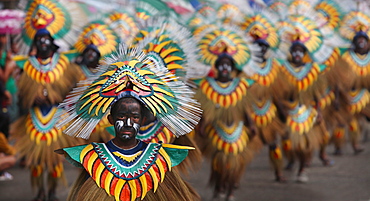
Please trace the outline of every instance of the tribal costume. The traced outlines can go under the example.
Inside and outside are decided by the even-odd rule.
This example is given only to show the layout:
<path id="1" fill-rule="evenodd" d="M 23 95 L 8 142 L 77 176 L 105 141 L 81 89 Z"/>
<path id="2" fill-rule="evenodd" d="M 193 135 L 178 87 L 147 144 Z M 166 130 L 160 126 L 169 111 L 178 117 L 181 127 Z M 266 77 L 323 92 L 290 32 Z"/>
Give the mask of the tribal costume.
<path id="1" fill-rule="evenodd" d="M 249 105 L 248 100 L 249 89 L 254 82 L 253 80 L 244 78 L 241 72 L 249 74 L 256 66 L 253 60 L 253 53 L 254 47 L 250 44 L 250 40 L 243 36 L 240 30 L 236 28 L 232 28 L 226 25 L 225 17 L 222 17 L 221 22 L 217 21 L 211 24 L 201 24 L 193 28 L 193 33 L 200 51 L 199 50 L 200 61 L 209 66 L 212 66 L 216 72 L 215 77 L 206 77 L 195 81 L 198 87 L 196 97 L 201 104 L 204 114 L 201 121 L 197 135 L 205 156 L 211 159 L 211 169 L 210 184 L 214 189 L 214 198 L 219 198 L 223 194 L 227 196 L 227 200 L 233 198 L 235 189 L 239 186 L 240 181 L 247 165 L 252 161 L 254 150 L 251 145 L 257 138 L 251 139 L 252 133 L 247 126 L 252 126 L 253 122 L 249 119 L 247 106 Z M 206 23 L 210 21 L 204 20 Z"/>
<path id="2" fill-rule="evenodd" d="M 195 59 L 195 56 L 192 50 L 196 49 L 190 33 L 187 29 L 173 22 L 165 22 L 161 19 L 158 19 L 154 24 L 148 27 L 141 29 L 138 34 L 134 38 L 133 43 L 142 48 L 144 52 L 154 58 L 162 60 L 164 65 L 166 66 L 171 73 L 180 78 L 185 82 L 189 79 L 198 75 L 200 71 L 195 68 L 200 66 Z M 158 142 L 197 147 L 195 151 L 190 152 L 188 157 L 178 167 L 182 173 L 188 174 L 188 171 L 194 169 L 198 166 L 201 159 L 201 153 L 193 139 L 187 135 L 185 135 L 178 137 L 153 116 L 150 115 L 140 129 L 137 138 L 147 143 L 151 142 L 158 143 Z M 111 134 L 114 134 L 114 130 L 112 126 L 109 129 Z M 162 27 L 166 27 L 168 29 L 161 30 Z"/>
<path id="3" fill-rule="evenodd" d="M 264 144 L 269 146 L 269 154 L 270 161 L 274 168 L 276 179 L 278 181 L 284 181 L 282 174 L 282 170 L 283 160 L 280 147 L 276 144 L 278 137 L 284 133 L 284 126 L 281 121 L 276 101 L 273 96 L 273 91 L 279 90 L 276 86 L 276 80 L 281 68 L 279 61 L 275 57 L 279 57 L 280 52 L 279 47 L 280 40 L 276 28 L 272 25 L 276 24 L 278 18 L 266 9 L 251 16 L 245 17 L 245 21 L 242 23 L 241 28 L 245 33 L 253 38 L 255 43 L 261 47 L 259 67 L 255 69 L 255 74 L 251 77 L 256 83 L 251 87 L 252 105 L 251 118 L 258 129 L 258 134 Z"/>
<path id="4" fill-rule="evenodd" d="M 289 158 L 289 163 L 287 168 L 291 168 L 294 159 L 292 153 L 299 157 L 300 165 L 297 181 L 306 182 L 307 178 L 304 173 L 304 167 L 310 159 L 309 157 L 314 150 L 320 148 L 320 157 L 325 164 L 327 160 L 325 152 L 325 148 L 328 141 L 328 133 L 325 122 L 321 120 L 321 109 L 320 101 L 325 95 L 327 84 L 327 80 L 323 73 L 328 74 L 340 54 L 339 49 L 331 46 L 331 41 L 324 37 L 325 36 L 322 29 L 323 24 L 319 19 L 317 14 L 313 9 L 306 5 L 307 2 L 298 0 L 291 3 L 288 8 L 289 12 L 281 21 L 278 28 L 284 40 L 281 46 L 281 50 L 285 51 L 289 56 L 287 61 L 283 61 L 281 71 L 278 82 L 279 86 L 279 90 L 275 90 L 275 94 L 281 105 L 285 108 L 283 112 L 285 116 L 288 136 L 290 141 L 284 141 L 284 147 L 292 149 L 286 151 Z M 286 49 L 289 48 L 289 54 Z M 336 38 L 332 35 L 331 38 Z"/>
<path id="5" fill-rule="evenodd" d="M 201 114 L 198 103 L 192 99 L 192 92 L 181 80 L 185 77 L 178 77 L 171 72 L 170 66 L 163 62 L 169 60 L 174 61 L 182 59 L 176 56 L 176 52 L 164 51 L 179 48 L 174 44 L 159 45 L 154 49 L 165 52 L 159 56 L 145 50 L 145 45 L 139 44 L 128 48 L 121 44 L 120 49 L 103 63 L 106 64 L 99 67 L 100 76 L 87 87 L 75 88 L 74 93 L 79 95 L 73 99 L 66 101 L 61 105 L 75 104 L 68 112 L 69 116 L 60 122 L 61 127 L 71 121 L 76 122 L 66 129 L 66 134 L 87 138 L 96 125 L 109 111 L 110 106 L 115 102 L 128 97 L 136 99 L 149 111 L 142 112 L 144 117 L 149 112 L 167 128 L 161 132 L 169 131 L 176 136 L 180 136 L 189 133 L 198 122 Z M 92 143 L 88 145 L 62 149 L 71 163 L 84 168 L 91 177 L 86 180 L 83 175 L 77 180 L 69 196 L 69 200 L 151 200 L 198 200 L 198 196 L 187 183 L 181 179 L 175 169 L 170 168 L 177 165 L 185 158 L 190 147 L 160 143 L 147 143 L 140 140 L 136 146 L 127 150 L 114 145 L 113 140 L 106 143 Z M 182 76 L 186 76 L 186 62 L 180 64 L 174 64 L 173 67 L 184 69 Z M 155 37 L 143 40 L 144 42 L 155 43 L 159 39 Z M 168 55 L 163 61 L 162 55 Z M 158 37 L 162 39 L 166 37 Z"/>
<path id="6" fill-rule="evenodd" d="M 55 118 L 61 110 L 57 108 L 57 104 L 61 102 L 78 80 L 78 70 L 69 64 L 75 54 L 74 52 L 62 53 L 56 53 L 57 47 L 54 43 L 54 36 L 62 37 L 66 33 L 71 25 L 69 14 L 58 1 L 50 1 L 36 0 L 28 2 L 27 13 L 25 20 L 23 38 L 33 40 L 30 56 L 19 56 L 15 59 L 18 66 L 24 70 L 19 82 L 19 90 L 23 107 L 30 112 L 15 122 L 12 126 L 12 135 L 16 138 L 16 142 L 15 146 L 18 152 L 18 157 L 24 157 L 27 166 L 31 171 L 31 182 L 33 186 L 38 188 L 38 195 L 36 199 L 45 199 L 43 172 L 48 171 L 48 180 L 49 200 L 55 199 L 55 192 L 58 180 L 65 180 L 63 172 L 62 157 L 54 154 L 53 150 L 62 147 L 76 145 L 78 141 L 69 136 L 62 135 L 62 130 L 55 128 L 56 122 Z"/>
<path id="7" fill-rule="evenodd" d="M 361 132 L 359 124 L 359 120 L 365 116 L 369 117 L 369 91 L 370 85 L 368 67 L 370 63 L 368 50 L 368 46 L 364 52 L 358 41 L 362 38 L 368 45 L 370 29 L 369 30 L 370 22 L 370 17 L 366 15 L 367 11 L 367 3 L 363 2 L 365 5 L 360 5 L 356 10 L 348 12 L 343 19 L 339 32 L 341 35 L 347 42 L 352 44 L 352 48 L 346 49 L 340 61 L 337 66 L 342 71 L 346 73 L 346 82 L 340 83 L 340 87 L 345 89 L 345 103 L 343 106 L 347 113 L 346 112 L 347 120 L 346 118 L 344 124 L 339 124 L 335 129 L 334 141 L 336 149 L 335 154 L 340 155 L 342 147 L 344 143 L 345 135 L 345 127 L 348 127 L 348 131 L 353 149 L 355 154 L 359 153 L 363 150 L 359 145 L 359 141 Z"/>

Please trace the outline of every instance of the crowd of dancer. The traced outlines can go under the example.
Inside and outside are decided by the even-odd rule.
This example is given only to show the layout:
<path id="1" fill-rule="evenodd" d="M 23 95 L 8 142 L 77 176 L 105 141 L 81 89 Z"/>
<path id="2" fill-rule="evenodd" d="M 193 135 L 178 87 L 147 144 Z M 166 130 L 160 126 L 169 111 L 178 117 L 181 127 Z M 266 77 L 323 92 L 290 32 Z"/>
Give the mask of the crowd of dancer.
<path id="1" fill-rule="evenodd" d="M 299 166 L 295 181 L 304 183 L 309 181 L 305 170 L 317 152 L 324 166 L 335 165 L 326 152 L 327 146 L 333 144 L 336 155 L 341 155 L 346 142 L 350 142 L 355 156 L 364 150 L 360 143 L 370 124 L 370 53 L 370 25 L 369 6 L 365 1 L 321 0 L 284 0 L 250 5 L 247 1 L 183 2 L 182 7 L 156 0 L 110 1 L 29 0 L 20 2 L 19 6 L 24 12 L 20 22 L 12 25 L 21 27 L 17 33 L 1 28 L 0 43 L 0 180 L 13 179 L 6 170 L 17 162 L 30 170 L 31 183 L 37 190 L 34 201 L 57 200 L 57 187 L 60 182 L 66 184 L 63 167 L 64 159 L 82 170 L 71 189 L 67 200 L 200 200 L 200 195 L 182 178 L 196 170 L 203 158 L 211 164 L 209 182 L 213 189 L 212 200 L 237 200 L 233 194 L 239 186 L 248 165 L 264 146 L 268 147 L 268 156 L 277 182 L 286 182 L 282 169 L 292 169 L 296 160 Z M 10 10 L 4 10 L 3 14 L 12 15 Z"/>

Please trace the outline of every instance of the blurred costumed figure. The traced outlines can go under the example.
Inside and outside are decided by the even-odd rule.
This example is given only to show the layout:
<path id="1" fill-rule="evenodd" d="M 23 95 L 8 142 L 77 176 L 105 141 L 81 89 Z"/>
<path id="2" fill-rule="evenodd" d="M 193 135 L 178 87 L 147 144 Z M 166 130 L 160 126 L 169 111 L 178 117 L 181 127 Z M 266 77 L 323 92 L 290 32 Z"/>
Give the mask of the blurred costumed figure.
<path id="1" fill-rule="evenodd" d="M 303 1 L 293 1 L 289 6 L 286 12 L 288 15 L 282 17 L 280 22 L 278 28 L 282 35 L 283 40 L 279 48 L 288 55 L 287 60 L 282 61 L 281 73 L 278 77 L 278 88 L 274 92 L 283 109 L 281 110 L 284 117 L 287 128 L 286 140 L 283 141 L 285 151 L 289 161 L 287 168 L 291 168 L 296 157 L 299 161 L 299 168 L 296 181 L 303 182 L 309 181 L 304 171 L 305 165 L 310 162 L 311 156 L 314 150 L 320 149 L 320 158 L 325 165 L 330 162 L 325 152 L 325 148 L 328 142 L 328 132 L 325 123 L 322 118 L 320 101 L 324 96 L 327 85 L 327 78 L 324 76 L 339 56 L 339 49 L 333 47 L 330 40 L 324 37 L 323 31 L 320 27 L 325 23 L 318 21 L 317 12 L 313 10 L 307 2 Z"/>
<path id="2" fill-rule="evenodd" d="M 345 50 L 340 61 L 337 66 L 342 71 L 346 73 L 346 82 L 342 83 L 346 90 L 347 103 L 345 106 L 349 114 L 344 124 L 338 124 L 334 138 L 335 148 L 335 154 L 340 155 L 342 154 L 342 150 L 345 140 L 345 131 L 347 126 L 352 147 L 355 154 L 362 153 L 363 149 L 359 144 L 361 135 L 360 120 L 364 118 L 364 116 L 369 117 L 370 113 L 369 108 L 370 95 L 368 91 L 370 87 L 369 76 L 369 70 L 370 62 L 368 58 L 370 56 L 369 49 L 370 18 L 367 14 L 369 9 L 367 2 L 357 2 L 354 9 L 346 14 L 341 23 L 341 27 L 339 28 L 339 32 L 344 39 L 349 42 L 351 47 L 346 49 Z"/>
<path id="3" fill-rule="evenodd" d="M 209 76 L 194 81 L 198 87 L 196 97 L 199 101 L 204 111 L 197 134 L 199 143 L 203 150 L 204 155 L 208 157 L 211 161 L 211 167 L 210 184 L 214 190 L 213 199 L 219 199 L 234 200 L 234 192 L 238 187 L 247 165 L 252 160 L 254 151 L 251 142 L 259 138 L 252 138 L 255 133 L 255 128 L 249 116 L 249 105 L 247 97 L 250 87 L 254 82 L 253 80 L 244 78 L 244 73 L 250 73 L 252 68 L 258 68 L 257 64 L 253 60 L 253 51 L 257 47 L 253 47 L 252 41 L 243 36 L 242 32 L 237 27 L 227 26 L 235 23 L 234 18 L 224 15 L 216 21 L 212 21 L 213 15 L 208 16 L 204 13 L 199 13 L 199 18 L 193 18 L 189 21 L 190 25 L 194 25 L 193 30 L 193 34 L 199 48 L 199 60 L 205 64 L 213 68 Z M 210 7 L 202 7 L 205 11 Z M 230 8 L 235 8 L 231 4 Z M 193 24 L 196 22 L 201 22 L 198 24 Z M 224 5 L 219 8 L 225 8 Z M 218 10 L 218 14 L 222 10 Z"/>
<path id="4" fill-rule="evenodd" d="M 255 82 L 250 91 L 252 99 L 252 103 L 251 118 L 258 130 L 258 135 L 263 143 L 269 146 L 269 151 L 268 155 L 271 163 L 274 169 L 276 181 L 283 182 L 285 181 L 282 171 L 283 167 L 283 158 L 281 148 L 277 143 L 280 135 L 284 134 L 284 130 L 285 128 L 278 110 L 279 108 L 276 104 L 280 102 L 273 96 L 273 92 L 278 89 L 275 82 L 279 73 L 281 67 L 279 61 L 276 59 L 282 54 L 279 50 L 280 39 L 276 29 L 274 26 L 279 18 L 270 11 L 265 9 L 254 13 L 245 17 L 245 21 L 241 24 L 241 28 L 245 33 L 253 38 L 255 43 L 260 47 L 260 52 L 256 56 L 260 58 L 257 62 L 259 66 L 251 77 Z"/>
<path id="5" fill-rule="evenodd" d="M 98 68 L 100 59 L 103 58 L 111 53 L 116 49 L 118 42 L 118 38 L 110 28 L 101 21 L 96 20 L 96 21 L 91 22 L 84 27 L 74 47 L 78 51 L 79 55 L 76 59 L 76 63 L 71 65 L 78 65 L 74 68 L 79 68 L 81 71 L 81 76 L 79 85 L 87 85 L 91 80 L 95 80 L 100 74 L 98 74 Z M 109 141 L 113 137 L 104 129 L 110 125 L 108 120 L 105 116 L 97 125 L 92 134 L 90 135 L 89 142 L 105 142 Z M 72 94 L 66 98 L 71 98 Z"/>
<path id="6" fill-rule="evenodd" d="M 62 160 L 64 159 L 56 154 L 52 151 L 58 148 L 75 145 L 77 141 L 69 136 L 62 135 L 62 130 L 55 128 L 56 121 L 55 117 L 59 110 L 56 104 L 62 102 L 67 93 L 72 89 L 78 79 L 78 69 L 69 65 L 71 58 L 75 55 L 72 53 L 57 53 L 58 47 L 55 43 L 56 38 L 60 39 L 70 31 L 72 27 L 72 22 L 68 11 L 59 2 L 53 1 L 36 0 L 27 2 L 26 12 L 26 16 L 23 28 L 22 38 L 24 43 L 23 47 L 29 46 L 29 55 L 25 56 L 17 56 L 15 59 L 17 64 L 23 71 L 19 81 L 19 90 L 20 98 L 23 107 L 29 111 L 26 115 L 15 122 L 12 126 L 11 132 L 14 136 L 16 140 L 15 147 L 20 158 L 24 158 L 26 165 L 31 171 L 31 180 L 32 186 L 36 187 L 38 191 L 36 198 L 33 200 L 46 200 L 46 193 L 44 187 L 44 173 L 47 172 L 47 180 L 48 200 L 57 200 L 56 195 L 56 186 L 61 179 L 66 185 L 64 174 Z"/>
<path id="7" fill-rule="evenodd" d="M 97 143 L 62 149 L 68 160 L 73 164 L 86 170 L 76 181 L 69 196 L 68 200 L 183 200 L 199 200 L 199 196 L 195 192 L 179 175 L 173 167 L 181 163 L 185 158 L 192 147 L 175 145 L 158 142 L 144 142 L 136 138 L 141 126 L 151 114 L 157 119 L 172 133 L 177 136 L 186 134 L 193 130 L 200 118 L 201 112 L 199 104 L 192 98 L 193 92 L 180 80 L 184 78 L 178 77 L 169 70 L 172 66 L 167 66 L 163 59 L 177 59 L 176 52 L 167 51 L 160 56 L 152 52 L 144 53 L 141 46 L 129 47 L 122 44 L 117 52 L 105 60 L 103 65 L 99 67 L 99 77 L 86 87 L 76 88 L 73 92 L 81 94 L 73 99 L 74 105 L 70 109 L 68 117 L 60 122 L 61 127 L 71 121 L 75 122 L 65 130 L 67 134 L 79 137 L 88 138 L 98 122 L 110 111 L 108 118 L 109 122 L 114 126 L 115 137 L 106 143 Z M 156 46 L 156 50 L 174 50 L 168 42 L 169 47 L 164 44 Z M 184 66 L 175 64 L 173 67 L 182 68 Z M 61 105 L 67 105 L 72 102 L 65 102 Z M 158 39 L 152 39 L 154 43 Z"/>

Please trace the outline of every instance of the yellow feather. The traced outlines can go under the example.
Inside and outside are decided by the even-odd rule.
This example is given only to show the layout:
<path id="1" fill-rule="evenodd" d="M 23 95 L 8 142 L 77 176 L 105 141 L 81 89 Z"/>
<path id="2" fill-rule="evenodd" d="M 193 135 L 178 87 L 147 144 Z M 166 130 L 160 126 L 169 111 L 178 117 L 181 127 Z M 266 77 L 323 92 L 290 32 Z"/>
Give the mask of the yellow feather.
<path id="1" fill-rule="evenodd" d="M 148 188 L 147 181 L 145 175 L 143 175 L 139 177 L 139 181 L 140 181 L 142 187 L 142 191 L 141 200 L 146 196 Z"/>
<path id="2" fill-rule="evenodd" d="M 171 137 L 171 132 L 165 127 L 164 127 L 162 132 L 163 132 L 168 140 L 170 140 L 172 136 Z"/>
<path id="3" fill-rule="evenodd" d="M 144 76 L 142 75 L 153 75 L 154 73 L 154 72 L 147 70 L 139 70 L 137 71 L 140 75 Z"/>
<path id="4" fill-rule="evenodd" d="M 213 137 L 212 140 L 212 145 L 216 147 L 217 146 L 218 138 L 220 138 L 216 135 L 217 136 L 211 136 L 209 137 Z"/>
<path id="5" fill-rule="evenodd" d="M 117 71 L 114 70 L 110 70 L 112 71 L 108 71 L 104 73 L 101 75 L 100 74 L 101 78 L 103 76 L 111 76 Z"/>
<path id="6" fill-rule="evenodd" d="M 219 138 L 217 142 L 217 148 L 218 150 L 222 150 L 223 145 L 224 141 L 223 140 Z"/>
<path id="7" fill-rule="evenodd" d="M 173 105 L 168 101 L 169 100 L 164 97 L 156 93 L 155 92 L 154 96 L 159 99 L 163 101 L 164 102 L 173 109 L 174 109 Z"/>
<path id="8" fill-rule="evenodd" d="M 208 98 L 211 99 L 213 98 L 211 96 L 214 90 L 213 90 L 211 86 L 210 88 L 208 83 L 205 83 L 203 91 L 203 93 L 205 93 Z"/>
<path id="9" fill-rule="evenodd" d="M 90 107 L 89 106 L 88 114 L 91 114 L 91 112 L 94 108 L 94 106 L 100 102 L 103 98 L 104 97 L 99 96 L 101 97 L 99 97 L 93 102 L 92 103 Z"/>
<path id="10" fill-rule="evenodd" d="M 164 62 L 168 64 L 169 63 L 173 62 L 174 61 L 180 61 L 185 60 L 181 57 L 177 56 L 170 56 L 172 57 L 168 57 L 164 59 Z"/>
<path id="11" fill-rule="evenodd" d="M 153 89 L 154 91 L 162 93 L 167 95 L 171 97 L 173 97 L 175 96 L 171 93 L 165 90 L 158 87 L 153 87 Z"/>
<path id="12" fill-rule="evenodd" d="M 152 97 L 147 97 L 146 99 L 150 101 L 148 102 L 152 102 L 151 103 L 155 108 L 158 113 L 162 113 L 162 111 L 158 105 L 158 103 L 153 100 Z"/>
<path id="13" fill-rule="evenodd" d="M 52 139 L 51 132 L 50 132 L 46 134 L 45 133 L 47 144 L 47 146 L 50 146 L 52 141 Z M 53 128 L 52 130 L 54 130 Z"/>
<path id="14" fill-rule="evenodd" d="M 196 148 L 193 147 L 180 145 L 168 144 L 162 144 L 163 147 L 170 148 L 181 149 L 185 149 L 192 150 Z"/>
<path id="15" fill-rule="evenodd" d="M 110 195 L 111 195 L 110 192 L 111 185 L 110 185 L 113 178 L 113 174 L 110 172 L 109 171 L 105 179 L 104 184 L 105 188 L 104 188 L 107 194 Z"/>
<path id="16" fill-rule="evenodd" d="M 168 165 L 169 171 L 171 171 L 172 167 L 172 163 L 170 158 L 163 148 L 161 148 L 160 147 L 159 152 L 161 155 L 165 160 Z"/>
<path id="17" fill-rule="evenodd" d="M 37 131 L 36 140 L 36 144 L 39 145 L 41 140 L 41 137 L 44 135 L 42 133 L 38 132 Z"/>
<path id="18" fill-rule="evenodd" d="M 94 82 L 91 86 L 90 84 L 90 88 L 98 85 L 103 85 L 106 81 L 106 79 L 103 79 L 99 81 L 95 83 Z"/>
<path id="19" fill-rule="evenodd" d="M 230 144 L 228 143 L 226 143 L 224 148 L 224 152 L 227 154 L 229 154 L 230 146 Z"/>
<path id="20" fill-rule="evenodd" d="M 231 145 L 233 149 L 233 153 L 235 156 L 238 152 L 238 147 L 236 143 L 231 143 Z"/>
<path id="21" fill-rule="evenodd" d="M 235 90 L 238 95 L 239 98 L 240 96 L 239 101 L 242 96 L 243 98 L 243 94 L 240 88 L 238 87 L 237 86 L 236 90 Z"/>
<path id="22" fill-rule="evenodd" d="M 104 98 L 104 100 L 99 102 L 95 110 L 95 115 L 98 116 L 100 109 L 104 104 L 105 103 L 109 100 L 108 98 Z"/>
<path id="23" fill-rule="evenodd" d="M 165 174 L 165 171 L 162 163 L 158 158 L 156 161 L 156 165 L 157 165 L 160 172 L 160 176 L 161 178 L 160 182 L 163 182 Z"/>
<path id="24" fill-rule="evenodd" d="M 104 167 L 103 163 L 100 163 L 95 173 L 96 177 L 96 178 L 95 180 L 98 186 L 101 187 L 100 185 L 101 181 L 99 180 L 101 180 L 101 176 L 104 169 L 105 169 L 105 165 Z"/>
<path id="25" fill-rule="evenodd" d="M 162 135 L 157 135 L 157 139 L 159 143 L 160 140 L 162 142 L 166 142 Z M 157 142 L 155 138 L 154 139 L 153 137 L 152 142 L 156 142 L 155 143 Z"/>
<path id="26" fill-rule="evenodd" d="M 176 48 L 171 48 L 166 50 L 165 50 L 160 53 L 160 56 L 163 58 L 174 52 L 178 51 L 178 49 Z"/>
<path id="27" fill-rule="evenodd" d="M 50 83 L 53 83 L 55 81 L 55 77 L 53 72 L 48 72 L 47 75 L 50 79 Z"/>
<path id="28" fill-rule="evenodd" d="M 116 185 L 114 190 L 114 194 L 115 200 L 118 200 L 116 201 L 120 200 L 120 194 L 123 187 L 126 182 L 126 181 L 122 179 L 118 179 L 118 181 Z M 131 188 L 131 200 L 136 200 L 134 199 L 132 199 L 133 192 L 134 193 L 136 194 L 136 190 L 132 190 Z M 130 180 L 129 183 L 130 185 Z M 96 181 L 98 181 L 97 179 Z M 135 196 L 136 199 L 136 195 Z"/>
<path id="29" fill-rule="evenodd" d="M 82 109 L 83 108 L 94 100 L 99 97 L 99 94 L 95 94 L 91 96 L 90 99 L 85 101 L 85 103 L 79 108 Z"/>
<path id="30" fill-rule="evenodd" d="M 174 63 L 172 64 L 168 64 L 167 66 L 169 70 L 178 69 L 183 69 L 183 66 L 182 66 L 178 64 Z"/>
<path id="31" fill-rule="evenodd" d="M 103 108 L 102 111 L 104 114 L 111 103 L 112 101 L 113 103 L 114 98 L 109 98 L 107 102 L 105 103 Z"/>
<path id="32" fill-rule="evenodd" d="M 141 61 L 135 60 L 131 60 L 128 64 L 128 65 L 133 67 L 138 63 Z"/>
<path id="33" fill-rule="evenodd" d="M 130 189 L 131 195 L 131 200 L 136 200 L 137 194 L 137 186 L 135 180 L 132 180 L 128 181 L 128 183 L 129 184 L 131 191 Z M 139 187 L 140 189 L 140 186 Z"/>
<path id="34" fill-rule="evenodd" d="M 99 92 L 101 87 L 98 87 L 92 90 L 86 94 L 81 98 L 79 99 L 81 100 L 89 96 L 94 93 Z"/>
<path id="35" fill-rule="evenodd" d="M 89 174 L 92 175 L 93 171 L 92 173 L 93 164 L 98 157 L 97 153 L 95 152 L 93 152 L 93 153 L 89 159 L 87 167 L 88 169 Z"/>
<path id="36" fill-rule="evenodd" d="M 156 110 L 151 103 L 147 98 L 143 98 L 143 100 L 150 109 L 154 116 L 158 115 L 157 114 Z"/>
<path id="37" fill-rule="evenodd" d="M 171 41 L 167 41 L 165 42 L 164 42 L 155 47 L 154 51 L 159 53 L 162 49 L 163 47 L 171 43 Z"/>
<path id="38" fill-rule="evenodd" d="M 164 85 L 165 83 L 159 80 L 153 79 L 147 78 L 149 79 L 145 79 L 150 83 L 153 84 L 157 84 Z"/>
<path id="39" fill-rule="evenodd" d="M 158 183 L 159 183 L 156 173 L 153 168 L 152 166 L 148 171 L 152 178 L 154 187 L 154 191 L 155 193 L 158 187 Z"/>

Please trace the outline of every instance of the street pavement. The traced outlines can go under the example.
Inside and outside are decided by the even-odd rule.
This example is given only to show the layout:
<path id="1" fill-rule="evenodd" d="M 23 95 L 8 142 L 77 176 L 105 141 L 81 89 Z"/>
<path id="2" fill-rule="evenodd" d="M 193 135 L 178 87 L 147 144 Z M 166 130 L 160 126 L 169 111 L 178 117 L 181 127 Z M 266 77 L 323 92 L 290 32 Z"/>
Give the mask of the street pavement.
<path id="1" fill-rule="evenodd" d="M 341 157 L 329 155 L 335 162 L 334 166 L 330 167 L 323 167 L 318 157 L 314 158 L 311 165 L 307 170 L 309 178 L 308 183 L 295 183 L 295 177 L 296 171 L 285 171 L 284 173 L 288 180 L 286 183 L 278 183 L 274 181 L 274 176 L 267 157 L 267 146 L 261 151 L 247 168 L 242 180 L 240 187 L 236 192 L 236 201 L 370 201 L 370 142 L 364 143 L 365 151 L 358 155 L 353 155 L 352 151 L 349 145 L 345 147 L 343 155 Z M 8 170 L 15 178 L 10 181 L 0 181 L 0 201 L 26 201 L 31 200 L 35 195 L 30 186 L 29 170 L 23 169 L 17 165 Z M 210 167 L 205 160 L 198 171 L 191 175 L 186 179 L 198 192 L 204 201 L 210 201 L 212 196 L 212 191 L 207 185 Z M 80 171 L 76 168 L 65 162 L 65 169 L 68 182 L 68 186 L 72 184 Z M 69 187 L 59 186 L 57 193 L 61 201 L 65 200 L 70 189 Z M 329 154 L 333 152 L 332 146 L 328 150 Z"/>

